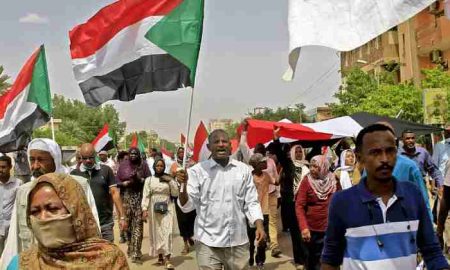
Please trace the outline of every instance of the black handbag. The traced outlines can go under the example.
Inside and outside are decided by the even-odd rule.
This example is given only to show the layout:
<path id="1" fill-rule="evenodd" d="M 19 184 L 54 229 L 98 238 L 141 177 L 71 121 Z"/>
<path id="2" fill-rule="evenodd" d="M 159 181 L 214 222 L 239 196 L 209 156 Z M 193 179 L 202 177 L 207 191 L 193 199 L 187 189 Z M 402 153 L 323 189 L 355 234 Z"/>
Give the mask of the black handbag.
<path id="1" fill-rule="evenodd" d="M 168 203 L 166 202 L 156 202 L 154 205 L 154 209 L 153 209 L 155 213 L 162 214 L 166 214 L 168 211 Z"/>
<path id="2" fill-rule="evenodd" d="M 167 201 L 165 202 L 155 202 L 153 209 L 155 213 L 162 214 L 166 214 L 168 211 L 168 203 Z M 171 193 L 170 188 L 170 184 L 168 184 L 169 186 L 169 194 Z"/>

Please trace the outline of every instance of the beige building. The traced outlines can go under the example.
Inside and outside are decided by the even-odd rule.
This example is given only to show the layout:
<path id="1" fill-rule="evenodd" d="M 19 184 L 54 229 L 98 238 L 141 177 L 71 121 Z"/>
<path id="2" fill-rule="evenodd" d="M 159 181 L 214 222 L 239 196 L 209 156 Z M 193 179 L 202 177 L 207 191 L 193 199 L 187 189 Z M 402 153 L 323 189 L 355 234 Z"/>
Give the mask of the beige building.
<path id="1" fill-rule="evenodd" d="M 376 76 L 385 70 L 396 72 L 396 82 L 413 81 L 416 85 L 420 85 L 421 74 L 421 70 L 427 68 L 432 68 L 439 66 L 448 71 L 448 60 L 450 57 L 450 20 L 444 15 L 444 0 L 436 1 L 436 2 L 409 20 L 391 29 L 360 47 L 348 52 L 341 52 L 341 69 L 344 71 L 354 67 L 359 67 L 363 70 Z"/>
<path id="2" fill-rule="evenodd" d="M 333 118 L 331 110 L 332 109 L 326 106 L 321 106 L 323 107 L 317 107 L 309 110 L 305 112 L 305 113 L 309 119 L 310 120 L 313 122 L 318 122 L 326 120 Z"/>
<path id="3" fill-rule="evenodd" d="M 209 124 L 209 130 L 211 131 L 217 129 L 225 129 L 230 126 L 233 122 L 233 120 L 231 119 L 210 119 Z"/>
<path id="4" fill-rule="evenodd" d="M 55 131 L 58 131 L 62 123 L 62 119 L 53 119 L 53 123 Z M 45 129 L 51 129 L 52 125 L 51 127 L 51 121 L 48 122 L 40 128 Z"/>

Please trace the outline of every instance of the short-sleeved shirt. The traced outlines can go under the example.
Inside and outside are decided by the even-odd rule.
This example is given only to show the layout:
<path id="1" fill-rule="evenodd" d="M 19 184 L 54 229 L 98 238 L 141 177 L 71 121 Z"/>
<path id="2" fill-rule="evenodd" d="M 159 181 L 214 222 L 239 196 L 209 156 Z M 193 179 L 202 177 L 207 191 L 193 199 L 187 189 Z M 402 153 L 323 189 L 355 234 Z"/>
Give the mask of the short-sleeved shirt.
<path id="1" fill-rule="evenodd" d="M 98 212 L 100 224 L 101 226 L 113 222 L 113 202 L 112 197 L 110 193 L 110 187 L 117 185 L 112 169 L 108 166 L 97 164 L 93 170 L 89 171 L 82 166 L 78 169 L 73 170 L 70 174 L 81 176 L 87 179 L 91 188 L 95 201 Z"/>

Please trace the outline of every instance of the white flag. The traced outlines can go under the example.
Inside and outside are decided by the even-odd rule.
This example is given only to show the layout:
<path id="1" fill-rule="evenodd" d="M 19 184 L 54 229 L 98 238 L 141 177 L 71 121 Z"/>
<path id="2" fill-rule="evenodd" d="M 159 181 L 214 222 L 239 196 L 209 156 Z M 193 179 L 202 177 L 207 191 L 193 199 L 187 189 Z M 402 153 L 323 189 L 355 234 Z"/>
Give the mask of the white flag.
<path id="1" fill-rule="evenodd" d="M 289 0 L 289 16 L 288 21 L 290 41 L 289 50 L 289 69 L 283 77 L 286 80 L 292 80 L 300 53 L 301 47 L 308 46 L 323 46 L 332 48 L 341 51 L 350 51 L 364 44 L 393 27 L 407 20 L 434 2 L 434 0 Z"/>
<path id="2" fill-rule="evenodd" d="M 444 3 L 444 11 L 445 15 L 449 20 L 450 18 L 450 0 L 445 0 Z"/>

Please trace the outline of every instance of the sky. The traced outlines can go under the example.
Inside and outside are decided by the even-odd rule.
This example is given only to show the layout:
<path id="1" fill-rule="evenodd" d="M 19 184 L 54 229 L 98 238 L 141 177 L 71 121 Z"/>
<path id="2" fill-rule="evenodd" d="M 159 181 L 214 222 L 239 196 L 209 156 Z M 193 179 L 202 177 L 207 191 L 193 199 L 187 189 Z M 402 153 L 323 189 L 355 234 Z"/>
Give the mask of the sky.
<path id="1" fill-rule="evenodd" d="M 210 119 L 223 118 L 239 121 L 256 107 L 284 107 L 299 103 L 305 104 L 307 109 L 317 107 L 333 100 L 332 96 L 338 89 L 340 82 L 340 63 L 339 56 L 334 50 L 321 47 L 308 47 L 303 49 L 294 81 L 286 82 L 281 79 L 282 75 L 287 68 L 288 48 L 288 32 L 287 23 L 288 1 L 258 0 L 206 0 L 203 38 L 198 66 L 191 125 L 191 139 L 200 120 L 208 123 Z M 8 2 L 8 8 L 0 9 L 1 40 L 0 45 L 0 65 L 3 65 L 7 74 L 14 78 L 26 60 L 40 44 L 45 44 L 51 89 L 53 93 L 63 95 L 68 98 L 84 100 L 73 76 L 69 51 L 68 31 L 77 25 L 84 22 L 104 6 L 115 1 L 107 0 L 60 1 L 52 0 L 21 0 Z M 171 92 L 158 92 L 137 96 L 136 100 L 129 102 L 110 101 L 120 113 L 121 120 L 127 122 L 127 131 L 155 129 L 162 137 L 175 141 L 179 140 L 180 133 L 186 133 L 190 95 L 190 89 Z"/>

